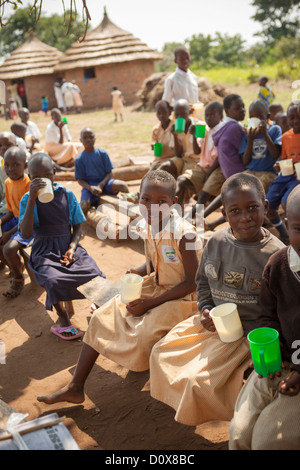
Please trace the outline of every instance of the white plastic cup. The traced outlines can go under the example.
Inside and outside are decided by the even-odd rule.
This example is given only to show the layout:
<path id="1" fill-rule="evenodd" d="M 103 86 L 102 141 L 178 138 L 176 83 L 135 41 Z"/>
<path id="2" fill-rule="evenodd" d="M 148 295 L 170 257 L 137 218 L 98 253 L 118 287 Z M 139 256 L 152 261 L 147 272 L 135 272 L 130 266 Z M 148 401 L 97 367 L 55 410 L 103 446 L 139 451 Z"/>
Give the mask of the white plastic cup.
<path id="1" fill-rule="evenodd" d="M 4 341 L 0 340 L 0 364 L 6 364 L 6 350 Z"/>
<path id="2" fill-rule="evenodd" d="M 261 120 L 259 118 L 253 117 L 248 120 L 248 129 L 253 128 L 257 128 L 260 124 Z"/>
<path id="3" fill-rule="evenodd" d="M 244 333 L 243 329 L 238 312 L 236 304 L 232 303 L 224 303 L 213 308 L 210 312 L 210 316 L 213 320 L 215 326 L 220 338 L 222 342 L 233 342 L 241 338 Z"/>
<path id="4" fill-rule="evenodd" d="M 296 172 L 296 176 L 299 181 L 300 179 L 300 162 L 295 163 L 294 165 Z"/>
<path id="5" fill-rule="evenodd" d="M 292 159 L 285 159 L 279 161 L 280 167 L 281 172 L 282 176 L 288 176 L 294 174 L 294 170 L 293 161 Z"/>
<path id="6" fill-rule="evenodd" d="M 38 194 L 38 198 L 40 202 L 44 203 L 48 203 L 52 201 L 54 197 L 53 189 L 51 180 L 47 178 L 41 178 L 42 180 L 46 182 L 46 186 L 40 189 Z"/>
<path id="7" fill-rule="evenodd" d="M 121 278 L 121 302 L 125 304 L 129 304 L 128 303 L 141 297 L 143 279 L 144 278 L 136 274 L 131 273 L 127 274 L 124 274 Z"/>

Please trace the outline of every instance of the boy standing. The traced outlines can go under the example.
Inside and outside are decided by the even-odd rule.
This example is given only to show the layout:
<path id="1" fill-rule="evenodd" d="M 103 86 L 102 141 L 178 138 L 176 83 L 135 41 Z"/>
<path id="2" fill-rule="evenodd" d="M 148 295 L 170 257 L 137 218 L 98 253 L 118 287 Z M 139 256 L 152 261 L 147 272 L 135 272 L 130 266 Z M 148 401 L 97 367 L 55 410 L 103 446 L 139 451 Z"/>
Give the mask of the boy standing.
<path id="1" fill-rule="evenodd" d="M 129 191 L 125 182 L 120 180 L 116 180 L 112 178 L 112 173 L 113 165 L 106 151 L 99 148 L 95 148 L 95 132 L 90 128 L 85 128 L 81 130 L 80 139 L 85 149 L 75 158 L 75 178 L 82 187 L 80 204 L 85 216 L 92 205 L 96 207 L 99 205 L 99 197 L 103 194 L 116 194 L 119 192 L 123 192 L 128 193 Z"/>
<path id="2" fill-rule="evenodd" d="M 198 88 L 197 77 L 189 68 L 191 60 L 189 50 L 182 46 L 178 46 L 174 52 L 174 61 L 177 65 L 175 72 L 170 75 L 166 80 L 165 84 L 165 88 L 162 99 L 170 103 L 170 105 L 174 105 L 179 99 L 186 99 L 190 105 L 191 104 L 199 102 Z"/>

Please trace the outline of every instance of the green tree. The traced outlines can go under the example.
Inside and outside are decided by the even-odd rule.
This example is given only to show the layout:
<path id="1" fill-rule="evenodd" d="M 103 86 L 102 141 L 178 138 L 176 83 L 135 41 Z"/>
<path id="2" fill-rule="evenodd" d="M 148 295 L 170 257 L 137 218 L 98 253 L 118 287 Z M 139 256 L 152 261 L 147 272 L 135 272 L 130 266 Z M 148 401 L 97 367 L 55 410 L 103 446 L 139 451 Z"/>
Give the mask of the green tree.
<path id="1" fill-rule="evenodd" d="M 300 25 L 299 10 L 300 12 L 300 0 L 253 0 L 252 4 L 256 9 L 256 11 L 252 18 L 261 24 L 263 28 L 261 32 L 257 33 L 257 35 L 264 37 L 268 43 L 272 43 L 274 41 L 286 36 L 296 37 L 298 33 Z"/>
<path id="2" fill-rule="evenodd" d="M 159 72 L 171 71 L 175 69 L 176 65 L 174 62 L 174 51 L 177 47 L 182 45 L 182 43 L 172 42 L 168 43 L 165 43 L 161 52 L 163 55 L 163 59 L 157 63 L 155 67 L 158 73 Z"/>
<path id="3" fill-rule="evenodd" d="M 223 35 L 217 31 L 215 40 L 216 44 L 212 49 L 212 56 L 217 62 L 228 65 L 238 65 L 243 62 L 244 47 L 245 39 L 244 41 L 239 33 L 233 36 L 229 36 L 228 34 Z"/>
<path id="4" fill-rule="evenodd" d="M 55 14 L 48 17 L 40 16 L 38 23 L 30 6 L 26 8 L 18 8 L 7 20 L 6 24 L 0 30 L 1 55 L 5 55 L 24 43 L 27 37 L 28 32 L 32 27 L 34 32 L 39 39 L 51 46 L 55 47 L 64 52 L 70 45 L 84 34 L 85 28 L 85 24 L 74 11 L 72 14 L 72 20 L 68 34 L 67 31 L 65 16 Z M 67 11 L 66 16 L 71 12 Z"/>
<path id="5" fill-rule="evenodd" d="M 194 35 L 189 39 L 187 40 L 193 62 L 199 62 L 201 63 L 204 59 L 208 59 L 210 55 L 213 41 L 213 38 L 209 35 L 205 36 L 202 34 L 197 34 L 199 35 Z"/>

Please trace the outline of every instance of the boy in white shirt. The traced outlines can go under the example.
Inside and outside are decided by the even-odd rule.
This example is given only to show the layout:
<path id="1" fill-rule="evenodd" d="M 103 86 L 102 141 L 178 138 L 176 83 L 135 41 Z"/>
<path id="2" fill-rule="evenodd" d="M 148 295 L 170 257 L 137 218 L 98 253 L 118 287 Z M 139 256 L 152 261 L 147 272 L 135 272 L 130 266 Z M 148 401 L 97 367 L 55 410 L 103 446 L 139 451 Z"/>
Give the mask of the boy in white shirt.
<path id="1" fill-rule="evenodd" d="M 189 51 L 184 46 L 178 46 L 174 52 L 174 61 L 177 65 L 176 71 L 168 77 L 165 82 L 165 87 L 162 100 L 168 101 L 170 105 L 174 105 L 179 99 L 186 99 L 190 105 L 199 102 L 198 89 L 197 77 L 189 68 L 191 60 Z"/>

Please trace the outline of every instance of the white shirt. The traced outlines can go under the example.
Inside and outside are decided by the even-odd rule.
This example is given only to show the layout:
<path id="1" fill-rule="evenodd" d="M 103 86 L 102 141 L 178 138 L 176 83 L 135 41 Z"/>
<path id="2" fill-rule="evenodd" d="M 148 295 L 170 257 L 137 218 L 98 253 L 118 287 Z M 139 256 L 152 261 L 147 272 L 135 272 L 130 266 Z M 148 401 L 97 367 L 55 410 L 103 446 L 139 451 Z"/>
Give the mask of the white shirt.
<path id="1" fill-rule="evenodd" d="M 42 135 L 38 127 L 35 123 L 31 121 L 27 121 L 27 126 L 26 135 L 30 135 L 36 137 L 34 138 L 39 139 L 43 136 Z"/>
<path id="2" fill-rule="evenodd" d="M 173 73 L 166 79 L 165 83 L 165 87 L 162 99 L 168 101 L 172 105 L 180 99 L 185 99 L 191 104 L 199 102 L 198 86 L 197 77 L 194 73 L 189 70 L 186 73 L 177 67 L 174 73 Z"/>
<path id="3" fill-rule="evenodd" d="M 45 142 L 52 143 L 59 143 L 60 137 L 60 130 L 58 126 L 53 122 L 55 121 L 51 121 L 51 123 L 47 126 L 45 136 Z M 66 124 L 65 124 L 62 129 L 63 136 L 64 138 L 64 142 L 72 140 Z"/>

